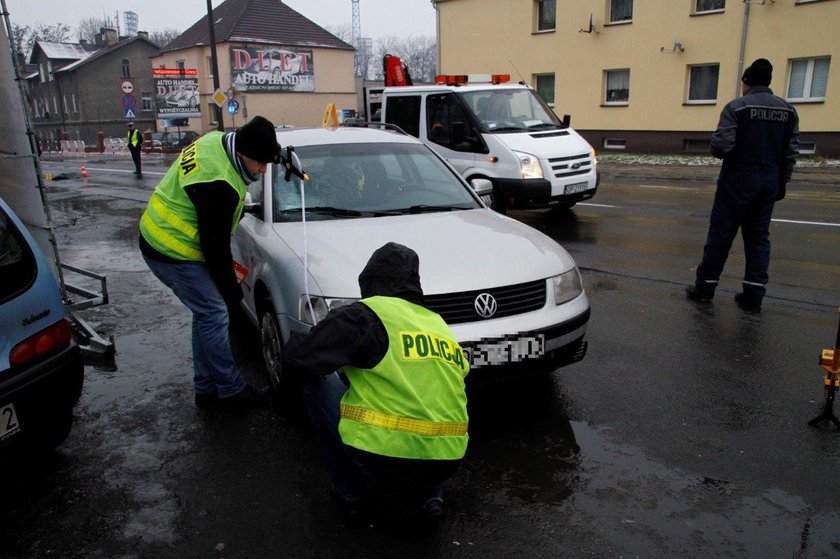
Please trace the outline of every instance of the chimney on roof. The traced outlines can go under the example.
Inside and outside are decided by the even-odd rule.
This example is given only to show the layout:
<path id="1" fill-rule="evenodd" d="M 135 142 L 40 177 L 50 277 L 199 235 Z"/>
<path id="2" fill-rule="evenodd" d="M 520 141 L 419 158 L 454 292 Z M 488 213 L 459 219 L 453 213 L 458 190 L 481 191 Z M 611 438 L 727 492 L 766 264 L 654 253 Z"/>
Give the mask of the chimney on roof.
<path id="1" fill-rule="evenodd" d="M 147 31 L 138 31 L 137 34 L 138 37 L 141 37 L 148 40 L 149 38 L 149 32 Z"/>
<path id="2" fill-rule="evenodd" d="M 85 39 L 80 39 L 79 41 L 79 45 L 83 47 L 87 45 L 88 43 L 89 42 Z"/>
<path id="3" fill-rule="evenodd" d="M 103 27 L 100 29 L 100 33 L 97 34 L 95 38 L 95 42 L 97 46 L 110 46 L 118 42 L 118 37 L 116 29 Z"/>

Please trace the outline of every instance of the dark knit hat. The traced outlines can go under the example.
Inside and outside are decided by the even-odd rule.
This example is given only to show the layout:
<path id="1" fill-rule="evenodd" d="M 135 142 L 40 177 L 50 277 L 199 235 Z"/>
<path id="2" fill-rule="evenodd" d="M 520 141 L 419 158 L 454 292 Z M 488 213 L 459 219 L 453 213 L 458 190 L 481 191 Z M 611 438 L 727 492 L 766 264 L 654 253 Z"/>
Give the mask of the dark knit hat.
<path id="1" fill-rule="evenodd" d="M 769 61 L 763 58 L 758 58 L 743 72 L 742 81 L 749 86 L 769 86 L 772 79 L 772 71 L 773 67 Z"/>
<path id="2" fill-rule="evenodd" d="M 237 152 L 261 163 L 270 163 L 274 162 L 281 148 L 276 139 L 275 126 L 268 120 L 261 116 L 256 116 L 236 131 L 236 139 L 235 146 Z"/>

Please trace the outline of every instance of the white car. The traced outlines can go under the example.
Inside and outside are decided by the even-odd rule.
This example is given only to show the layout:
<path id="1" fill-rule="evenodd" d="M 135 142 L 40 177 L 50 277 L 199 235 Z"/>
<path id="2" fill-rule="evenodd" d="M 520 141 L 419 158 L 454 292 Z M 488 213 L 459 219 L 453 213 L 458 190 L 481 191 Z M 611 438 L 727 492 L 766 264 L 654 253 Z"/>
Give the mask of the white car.
<path id="1" fill-rule="evenodd" d="M 264 177 L 249 186 L 247 209 L 233 238 L 233 258 L 246 269 L 243 307 L 260 332 L 265 362 L 273 387 L 281 383 L 280 357 L 284 342 L 293 331 L 306 331 L 330 309 L 360 299 L 358 277 L 373 251 L 391 240 L 409 247 L 419 254 L 421 282 L 427 306 L 442 315 L 471 359 L 471 382 L 521 375 L 551 369 L 583 359 L 586 347 L 584 336 L 591 309 L 575 262 L 558 243 L 533 228 L 491 210 L 453 168 L 421 142 L 386 124 L 377 128 L 345 127 L 334 129 L 278 129 L 277 140 L 283 146 L 293 146 L 310 178 L 301 189 L 300 180 L 285 181 L 283 166 L 270 166 Z"/>

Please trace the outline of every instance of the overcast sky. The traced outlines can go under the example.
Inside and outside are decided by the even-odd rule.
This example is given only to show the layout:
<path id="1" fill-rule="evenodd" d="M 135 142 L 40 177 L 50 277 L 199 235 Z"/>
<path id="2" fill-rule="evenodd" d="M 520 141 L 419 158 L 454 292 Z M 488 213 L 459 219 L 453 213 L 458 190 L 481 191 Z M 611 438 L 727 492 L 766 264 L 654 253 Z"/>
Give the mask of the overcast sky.
<path id="1" fill-rule="evenodd" d="M 75 29 L 81 19 L 106 15 L 113 18 L 118 11 L 122 22 L 122 11 L 134 11 L 139 15 L 139 30 L 153 31 L 174 28 L 182 32 L 207 13 L 206 0 L 86 0 L 79 1 L 57 0 L 5 0 L 12 24 L 32 26 L 35 22 L 52 25 L 61 22 Z M 430 0 L 359 0 L 362 36 L 375 38 L 387 35 L 435 36 L 435 11 Z M 352 0 L 283 0 L 287 5 L 321 26 L 334 28 L 343 24 L 350 25 L 352 17 Z M 221 0 L 212 0 L 213 8 L 221 4 Z"/>

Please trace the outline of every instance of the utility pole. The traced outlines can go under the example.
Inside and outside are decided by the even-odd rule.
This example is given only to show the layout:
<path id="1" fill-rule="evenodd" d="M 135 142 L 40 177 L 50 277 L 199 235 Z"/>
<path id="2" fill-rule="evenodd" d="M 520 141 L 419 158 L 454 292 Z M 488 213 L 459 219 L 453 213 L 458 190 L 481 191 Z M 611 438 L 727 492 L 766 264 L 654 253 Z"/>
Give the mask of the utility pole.
<path id="1" fill-rule="evenodd" d="M 360 26 L 360 8 L 359 4 L 360 0 L 351 0 L 352 4 L 352 26 L 351 31 L 352 39 L 352 43 L 355 48 L 355 55 L 354 59 L 355 73 L 355 77 L 362 77 L 362 68 L 363 64 L 362 57 L 363 56 Z"/>
<path id="2" fill-rule="evenodd" d="M 218 66 L 215 35 L 215 31 L 212 10 L 211 0 L 206 0 L 211 48 L 211 57 L 213 73 L 213 78 L 214 92 L 220 89 L 219 75 Z M 214 103 L 217 125 L 217 130 L 224 131 L 224 127 L 222 119 L 222 111 L 220 107 Z"/>

